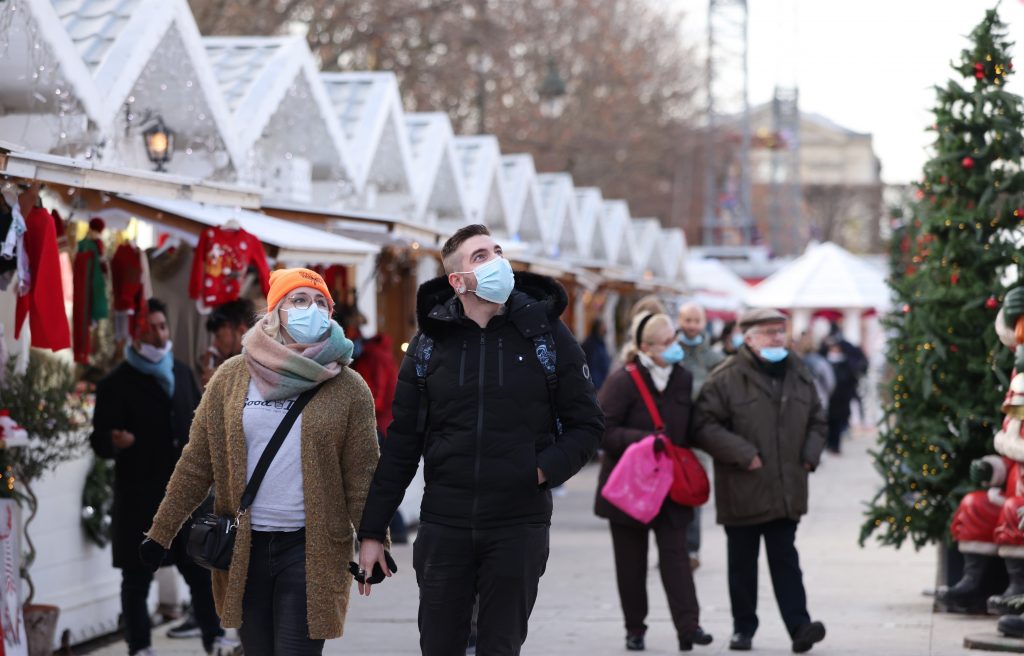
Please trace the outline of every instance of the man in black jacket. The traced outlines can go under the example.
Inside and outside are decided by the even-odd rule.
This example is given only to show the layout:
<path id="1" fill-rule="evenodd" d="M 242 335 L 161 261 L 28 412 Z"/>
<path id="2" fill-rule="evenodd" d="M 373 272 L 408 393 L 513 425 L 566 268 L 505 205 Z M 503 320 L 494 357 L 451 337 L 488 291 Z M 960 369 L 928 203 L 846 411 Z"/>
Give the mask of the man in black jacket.
<path id="1" fill-rule="evenodd" d="M 166 486 L 187 441 L 192 418 L 201 397 L 193 376 L 186 364 L 173 359 L 165 304 L 156 299 L 149 299 L 147 328 L 125 351 L 125 360 L 100 382 L 97 388 L 91 443 L 97 456 L 115 459 L 114 500 L 112 514 L 112 544 L 113 566 L 122 570 L 121 603 L 129 654 L 151 654 L 151 631 L 147 600 L 153 573 L 139 559 L 138 546 L 164 495 Z M 193 609 L 201 628 L 204 646 L 209 653 L 222 632 L 213 603 L 210 574 L 184 555 L 180 536 L 174 551 L 176 565 L 190 587 Z"/>
<path id="2" fill-rule="evenodd" d="M 559 317 L 568 303 L 564 290 L 552 279 L 528 273 L 515 274 L 485 226 L 475 225 L 460 229 L 441 250 L 447 275 L 422 285 L 416 301 L 420 332 L 410 345 L 400 371 L 394 404 L 394 416 L 369 493 L 359 531 L 361 568 L 368 572 L 378 563 L 388 573 L 382 545 L 387 525 L 424 457 L 426 482 L 413 558 L 420 591 L 419 623 L 421 652 L 429 656 L 465 654 L 475 596 L 480 598 L 477 649 L 490 656 L 519 654 L 546 561 L 552 504 L 550 488 L 564 483 L 590 460 L 603 433 L 603 420 L 582 350 Z M 417 387 L 416 358 L 422 338 L 433 342 L 422 392 Z M 541 361 L 547 354 L 545 339 L 554 347 L 556 381 L 548 379 Z M 419 422 L 421 394 L 426 394 L 426 422 Z M 369 595 L 371 586 L 360 584 L 360 593 Z"/>

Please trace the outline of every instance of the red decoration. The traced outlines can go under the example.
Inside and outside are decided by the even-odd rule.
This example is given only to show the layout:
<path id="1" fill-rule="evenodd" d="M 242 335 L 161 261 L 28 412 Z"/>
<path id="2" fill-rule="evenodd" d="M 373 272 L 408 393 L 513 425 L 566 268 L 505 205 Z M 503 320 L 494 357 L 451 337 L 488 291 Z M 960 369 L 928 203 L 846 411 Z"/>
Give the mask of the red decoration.
<path id="1" fill-rule="evenodd" d="M 967 156 L 962 159 L 961 163 L 964 168 L 969 170 L 973 168 L 975 164 L 975 160 L 969 156 Z"/>
<path id="2" fill-rule="evenodd" d="M 911 309 L 909 304 L 905 304 L 901 307 L 904 314 L 905 314 L 909 313 Z"/>
<path id="3" fill-rule="evenodd" d="M 957 286 L 959 279 L 959 273 L 957 272 L 953 272 L 950 277 L 950 281 L 953 286 Z"/>
<path id="4" fill-rule="evenodd" d="M 958 349 L 956 345 L 950 345 L 949 350 L 954 353 L 958 352 Z"/>
<path id="5" fill-rule="evenodd" d="M 997 309 L 999 304 L 995 296 L 990 296 L 985 302 L 986 309 L 993 310 Z"/>

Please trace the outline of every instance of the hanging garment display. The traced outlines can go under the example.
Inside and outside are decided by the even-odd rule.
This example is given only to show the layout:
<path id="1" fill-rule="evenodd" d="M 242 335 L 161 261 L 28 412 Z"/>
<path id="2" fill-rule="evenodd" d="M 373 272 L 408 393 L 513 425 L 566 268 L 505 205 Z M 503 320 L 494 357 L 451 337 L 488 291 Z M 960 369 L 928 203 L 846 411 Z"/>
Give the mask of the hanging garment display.
<path id="1" fill-rule="evenodd" d="M 0 203 L 0 291 L 6 291 L 16 273 L 19 280 L 19 295 L 26 293 L 30 285 L 30 274 L 27 257 L 24 246 L 24 236 L 27 229 L 25 221 L 17 201 L 11 206 L 5 197 Z"/>
<path id="2" fill-rule="evenodd" d="M 189 289 L 190 297 L 211 308 L 238 299 L 241 293 L 243 278 L 250 264 L 256 268 L 264 295 L 269 291 L 269 270 L 263 246 L 257 238 L 240 228 L 215 227 L 206 229 L 201 233 L 193 261 Z"/>
<path id="3" fill-rule="evenodd" d="M 18 339 L 25 319 L 30 318 L 31 346 L 55 351 L 72 346 L 63 297 L 63 292 L 55 228 L 52 216 L 46 209 L 38 207 L 32 209 L 25 221 L 27 229 L 24 238 L 24 246 L 28 261 L 30 285 L 25 294 L 18 299 L 15 324 L 15 339 Z"/>
<path id="4" fill-rule="evenodd" d="M 109 317 L 109 310 L 104 272 L 106 267 L 102 259 L 103 246 L 98 238 L 103 226 L 96 218 L 90 221 L 90 235 L 79 242 L 74 263 L 74 292 L 73 314 L 74 358 L 77 363 L 88 364 L 92 350 L 90 332 L 94 322 Z"/>
<path id="5" fill-rule="evenodd" d="M 137 332 L 144 320 L 147 299 L 150 295 L 151 285 L 149 278 L 147 259 L 144 253 L 132 242 L 125 241 L 115 251 L 110 263 L 113 297 L 112 301 L 115 339 L 119 341 L 126 341 L 131 337 L 137 336 Z"/>

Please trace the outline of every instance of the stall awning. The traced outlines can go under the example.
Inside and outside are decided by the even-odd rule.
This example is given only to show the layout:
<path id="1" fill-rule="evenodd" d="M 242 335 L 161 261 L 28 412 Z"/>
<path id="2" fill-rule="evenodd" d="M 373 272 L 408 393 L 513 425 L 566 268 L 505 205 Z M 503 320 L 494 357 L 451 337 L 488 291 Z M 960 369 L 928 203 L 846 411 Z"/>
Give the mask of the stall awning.
<path id="1" fill-rule="evenodd" d="M 176 175 L 109 166 L 92 160 L 78 159 L 24 151 L 9 143 L 0 140 L 0 174 L 22 179 L 108 193 L 131 194 L 223 204 L 244 207 L 259 207 L 262 192 L 258 189 L 183 177 Z"/>
<path id="2" fill-rule="evenodd" d="M 378 246 L 339 235 L 305 225 L 238 208 L 184 201 L 167 200 L 132 196 L 128 196 L 124 199 L 132 203 L 207 226 L 221 226 L 234 219 L 244 230 L 257 237 L 260 241 L 277 249 L 276 258 L 279 263 L 289 266 L 306 266 L 312 264 L 337 264 L 352 265 L 362 263 L 368 256 L 377 254 L 381 250 Z M 160 217 L 158 213 L 152 218 L 159 223 Z"/>
<path id="3" fill-rule="evenodd" d="M 344 233 L 358 234 L 362 232 L 375 233 L 383 231 L 389 241 L 432 248 L 440 244 L 441 232 L 433 228 L 421 225 L 390 216 L 375 213 L 314 207 L 277 200 L 263 200 L 261 208 L 267 214 L 283 219 L 309 223 L 320 223 L 327 229 Z M 368 240 L 374 243 L 382 242 L 382 237 L 378 236 Z"/>

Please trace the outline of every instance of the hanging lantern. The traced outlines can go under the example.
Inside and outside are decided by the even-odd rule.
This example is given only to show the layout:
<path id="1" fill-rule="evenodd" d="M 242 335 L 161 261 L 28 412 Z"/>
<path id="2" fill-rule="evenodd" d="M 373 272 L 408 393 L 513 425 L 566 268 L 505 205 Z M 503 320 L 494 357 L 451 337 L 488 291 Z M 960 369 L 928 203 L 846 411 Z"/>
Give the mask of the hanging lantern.
<path id="1" fill-rule="evenodd" d="M 143 132 L 143 137 L 148 157 L 151 162 L 156 165 L 155 172 L 165 172 L 164 164 L 169 162 L 173 153 L 174 133 L 165 126 L 161 117 L 157 117 L 152 125 Z"/>

